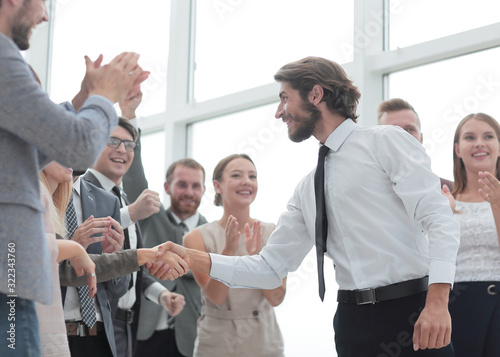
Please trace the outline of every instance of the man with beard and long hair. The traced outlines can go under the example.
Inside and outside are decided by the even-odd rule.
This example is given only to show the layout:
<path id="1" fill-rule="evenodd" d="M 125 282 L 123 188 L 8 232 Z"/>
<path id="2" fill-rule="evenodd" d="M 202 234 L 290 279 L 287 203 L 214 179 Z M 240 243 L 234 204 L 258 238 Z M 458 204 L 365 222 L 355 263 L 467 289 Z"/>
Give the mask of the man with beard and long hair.
<path id="1" fill-rule="evenodd" d="M 201 290 L 190 272 L 175 281 L 165 280 L 158 281 L 170 291 L 183 295 L 186 303 L 182 312 L 174 318 L 168 315 L 166 311 L 157 304 L 146 298 L 142 298 L 138 333 L 138 342 L 135 357 L 159 355 L 189 357 L 193 355 L 194 342 L 197 335 L 197 323 L 201 310 Z M 208 221 L 197 211 L 205 190 L 205 172 L 203 167 L 193 159 L 185 158 L 171 164 L 167 170 L 164 187 L 166 192 L 170 197 L 171 206 L 166 211 L 161 205 L 160 212 L 139 222 L 143 234 L 145 247 L 153 247 L 169 241 L 182 245 L 184 234 Z M 124 189 L 131 200 L 135 199 L 149 186 L 144 174 L 140 149 L 142 145 L 137 145 L 135 151 L 135 157 L 131 167 L 123 179 Z M 128 116 L 135 118 L 135 113 Z"/>
<path id="2" fill-rule="evenodd" d="M 288 125 L 288 134 L 291 141 L 299 142 L 314 136 L 320 143 L 318 166 L 299 183 L 267 244 L 258 255 L 238 257 L 211 254 L 166 243 L 160 250 L 173 250 L 183 257 L 193 271 L 200 271 L 232 287 L 277 288 L 288 272 L 296 270 L 312 247 L 316 244 L 320 298 L 324 297 L 323 259 L 324 253 L 334 261 L 339 289 L 337 299 L 339 303 L 334 320 L 335 338 L 338 355 L 342 357 L 377 356 L 454 356 L 450 343 L 451 323 L 447 305 L 450 288 L 453 283 L 459 239 L 459 229 L 446 200 L 440 195 L 440 179 L 430 170 L 430 161 L 421 144 L 394 126 L 363 127 L 356 124 L 356 109 L 360 94 L 340 65 L 328 59 L 309 57 L 283 66 L 274 76 L 281 86 L 276 117 Z M 162 270 L 155 266 L 149 272 L 161 277 Z"/>
<path id="3" fill-rule="evenodd" d="M 53 103 L 41 89 L 19 51 L 28 49 L 32 32 L 37 25 L 49 20 L 45 0 L 3 0 L 0 4 L 0 153 L 0 251 L 0 328 L 8 342 L 4 340 L 0 345 L 0 355 L 39 356 L 41 352 L 40 339 L 34 301 L 49 305 L 53 299 L 53 287 L 50 257 L 45 234 L 38 176 L 39 170 L 54 159 L 64 165 L 79 168 L 90 166 L 105 146 L 109 135 L 119 121 L 113 104 L 124 98 L 131 89 L 147 78 L 147 72 L 143 72 L 137 63 L 139 55 L 132 53 L 124 53 L 116 57 L 110 64 L 101 67 L 102 56 L 94 63 L 86 56 L 86 73 L 80 91 L 73 100 L 73 105 L 66 103 L 63 107 Z"/>

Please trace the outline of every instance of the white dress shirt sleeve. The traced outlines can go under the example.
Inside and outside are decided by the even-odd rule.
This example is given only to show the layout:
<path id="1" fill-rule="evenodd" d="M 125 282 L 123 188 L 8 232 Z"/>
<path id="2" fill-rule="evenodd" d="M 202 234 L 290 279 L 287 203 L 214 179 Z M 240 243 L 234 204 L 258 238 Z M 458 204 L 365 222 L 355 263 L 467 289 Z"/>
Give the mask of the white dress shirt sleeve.
<path id="1" fill-rule="evenodd" d="M 258 255 L 248 256 L 224 256 L 216 254 L 210 254 L 212 265 L 210 274 L 212 278 L 221 281 L 227 285 L 233 287 L 274 289 L 282 284 L 282 280 L 291 271 L 295 271 L 314 244 L 314 240 L 308 232 L 300 206 L 300 198 L 303 184 L 298 184 L 294 194 L 287 207 L 287 211 L 280 216 L 277 227 L 270 236 L 266 245 Z"/>
<path id="2" fill-rule="evenodd" d="M 381 131 L 381 136 L 386 136 L 375 145 L 376 155 L 380 164 L 386 171 L 393 184 L 394 191 L 402 201 L 409 216 L 414 217 L 414 221 L 427 235 L 429 242 L 429 284 L 436 283 L 448 283 L 453 284 L 455 274 L 456 258 L 459 245 L 459 224 L 454 218 L 450 207 L 447 198 L 440 193 L 440 184 L 439 179 L 431 170 L 430 159 L 426 154 L 422 145 L 408 135 L 391 135 L 391 131 Z M 404 159 L 393 154 L 397 152 L 404 153 Z"/>

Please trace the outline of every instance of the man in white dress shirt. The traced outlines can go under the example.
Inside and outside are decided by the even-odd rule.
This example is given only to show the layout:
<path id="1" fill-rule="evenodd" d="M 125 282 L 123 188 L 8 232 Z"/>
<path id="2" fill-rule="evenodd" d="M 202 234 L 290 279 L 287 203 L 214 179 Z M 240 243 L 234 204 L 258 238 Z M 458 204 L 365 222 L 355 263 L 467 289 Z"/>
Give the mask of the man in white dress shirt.
<path id="1" fill-rule="evenodd" d="M 297 143 L 312 136 L 329 149 L 324 160 L 324 190 L 327 224 L 326 255 L 335 262 L 339 302 L 334 321 L 336 347 L 339 356 L 454 356 L 450 343 L 451 321 L 447 305 L 450 288 L 454 280 L 455 263 L 459 242 L 459 226 L 453 217 L 446 198 L 440 194 L 440 179 L 431 172 L 429 159 L 420 143 L 393 126 L 364 127 L 356 125 L 356 109 L 360 94 L 340 65 L 322 58 L 310 57 L 283 66 L 274 77 L 281 84 L 280 101 L 276 114 L 288 127 L 289 138 Z M 296 270 L 315 242 L 316 225 L 315 174 L 315 169 L 299 183 L 266 246 L 255 256 L 231 257 L 204 253 L 167 243 L 162 248 L 175 251 L 189 263 L 191 269 L 207 273 L 233 287 L 275 288 L 290 271 Z M 155 267 L 150 271 L 158 276 L 163 273 Z"/>
<path id="2" fill-rule="evenodd" d="M 122 206 L 120 211 L 121 219 L 121 225 L 124 229 L 125 237 L 124 249 L 134 249 L 143 247 L 141 232 L 137 221 L 144 219 L 159 211 L 160 202 L 158 193 L 146 189 L 131 205 L 121 187 L 123 175 L 128 171 L 134 159 L 134 150 L 138 134 L 135 128 L 128 119 L 120 118 L 118 126 L 112 132 L 105 149 L 92 168 L 84 175 L 84 179 L 109 192 L 113 192 L 118 196 Z M 118 307 L 113 320 L 117 354 L 118 357 L 133 357 L 136 342 L 141 299 L 142 295 L 159 304 L 164 301 L 163 306 L 167 306 L 173 315 L 179 314 L 185 304 L 182 295 L 170 292 L 147 273 L 141 269 L 137 272 L 134 272 L 131 277 L 132 282 L 128 290 L 118 301 Z"/>

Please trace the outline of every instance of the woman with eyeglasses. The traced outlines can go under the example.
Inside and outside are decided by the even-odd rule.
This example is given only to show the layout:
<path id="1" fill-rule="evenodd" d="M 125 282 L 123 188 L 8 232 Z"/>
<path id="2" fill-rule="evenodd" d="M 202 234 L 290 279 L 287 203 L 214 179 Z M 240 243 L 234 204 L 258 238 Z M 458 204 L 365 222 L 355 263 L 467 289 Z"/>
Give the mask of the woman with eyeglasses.
<path id="1" fill-rule="evenodd" d="M 282 285 L 274 290 L 242 289 L 231 288 L 203 273 L 193 272 L 194 277 L 202 290 L 202 307 L 201 316 L 198 321 L 198 335 L 195 343 L 194 356 L 204 357 L 211 356 L 283 356 L 283 341 L 273 308 L 283 301 L 286 290 L 286 277 L 283 281 Z M 224 212 L 221 219 L 201 226 L 188 233 L 184 239 L 184 246 L 207 252 L 236 256 L 258 254 L 276 225 L 269 223 L 260 222 L 250 216 L 250 205 L 257 195 L 257 173 L 253 161 L 245 154 L 228 156 L 220 161 L 214 170 L 213 181 L 216 193 L 215 206 L 223 206 Z"/>
<path id="2" fill-rule="evenodd" d="M 443 192 L 449 199 L 455 217 L 460 223 L 460 245 L 457 257 L 457 264 L 454 288 L 450 295 L 449 308 L 452 320 L 452 340 L 456 357 L 500 357 L 500 159 L 500 126 L 495 119 L 484 113 L 469 114 L 459 123 L 454 136 L 454 185 L 451 193 L 448 187 L 444 187 Z"/>

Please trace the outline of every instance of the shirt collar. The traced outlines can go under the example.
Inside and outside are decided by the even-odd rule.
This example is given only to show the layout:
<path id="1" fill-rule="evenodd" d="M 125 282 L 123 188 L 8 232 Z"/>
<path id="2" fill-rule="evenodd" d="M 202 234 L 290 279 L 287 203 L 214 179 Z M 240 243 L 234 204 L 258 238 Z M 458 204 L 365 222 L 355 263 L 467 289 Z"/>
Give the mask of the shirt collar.
<path id="1" fill-rule="evenodd" d="M 178 225 L 180 223 L 182 222 L 187 226 L 189 230 L 195 229 L 197 225 L 199 220 L 199 215 L 198 211 L 193 215 L 187 218 L 183 221 L 174 213 L 171 210 L 170 212 Z"/>
<path id="2" fill-rule="evenodd" d="M 357 124 L 351 119 L 346 119 L 330 134 L 324 144 L 329 147 L 333 151 L 338 151 L 341 146 L 357 126 Z"/>
<path id="3" fill-rule="evenodd" d="M 73 186 L 73 188 L 80 197 L 81 195 L 81 176 L 80 176 L 74 181 Z"/>
<path id="4" fill-rule="evenodd" d="M 111 192 L 112 188 L 116 186 L 114 182 L 104 175 L 94 169 L 89 169 L 90 172 L 97 178 L 101 185 L 106 191 Z M 121 184 L 117 186 L 120 187 L 120 191 L 122 191 L 122 189 Z"/>

